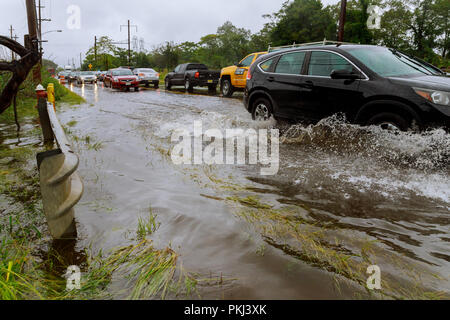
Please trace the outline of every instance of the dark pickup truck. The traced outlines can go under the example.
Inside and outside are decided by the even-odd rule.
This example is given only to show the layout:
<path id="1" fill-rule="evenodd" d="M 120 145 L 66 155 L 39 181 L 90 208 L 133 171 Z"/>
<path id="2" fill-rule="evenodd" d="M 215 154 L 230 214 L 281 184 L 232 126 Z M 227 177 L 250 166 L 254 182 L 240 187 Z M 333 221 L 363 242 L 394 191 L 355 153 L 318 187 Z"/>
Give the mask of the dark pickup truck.
<path id="1" fill-rule="evenodd" d="M 218 85 L 220 77 L 220 71 L 213 71 L 208 69 L 204 64 L 192 63 L 188 63 L 186 64 L 182 64 L 176 67 L 174 71 L 166 75 L 165 82 L 165 86 L 166 90 L 171 90 L 172 86 L 184 86 L 187 91 L 192 91 L 194 87 L 208 87 L 209 91 L 213 92 L 217 90 Z"/>

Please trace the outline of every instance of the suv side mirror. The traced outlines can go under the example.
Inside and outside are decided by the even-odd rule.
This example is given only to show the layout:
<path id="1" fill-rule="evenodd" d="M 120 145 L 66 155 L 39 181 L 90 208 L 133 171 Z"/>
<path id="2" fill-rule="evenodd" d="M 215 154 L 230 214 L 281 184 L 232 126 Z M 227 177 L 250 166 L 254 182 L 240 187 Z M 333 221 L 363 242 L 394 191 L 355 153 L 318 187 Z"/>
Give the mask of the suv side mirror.
<path id="1" fill-rule="evenodd" d="M 361 75 L 352 71 L 346 70 L 333 70 L 331 74 L 330 75 L 332 79 L 352 80 L 354 80 L 361 79 Z"/>

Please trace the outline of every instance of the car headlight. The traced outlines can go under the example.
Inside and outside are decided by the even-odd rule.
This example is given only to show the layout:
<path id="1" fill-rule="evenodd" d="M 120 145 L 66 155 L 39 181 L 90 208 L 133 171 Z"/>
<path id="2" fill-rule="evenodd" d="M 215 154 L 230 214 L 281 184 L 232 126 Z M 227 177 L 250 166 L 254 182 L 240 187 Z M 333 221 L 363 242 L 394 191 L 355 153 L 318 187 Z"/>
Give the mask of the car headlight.
<path id="1" fill-rule="evenodd" d="M 450 106 L 450 92 L 432 90 L 428 89 L 417 88 L 413 88 L 416 93 L 431 102 L 435 104 L 447 106 Z"/>

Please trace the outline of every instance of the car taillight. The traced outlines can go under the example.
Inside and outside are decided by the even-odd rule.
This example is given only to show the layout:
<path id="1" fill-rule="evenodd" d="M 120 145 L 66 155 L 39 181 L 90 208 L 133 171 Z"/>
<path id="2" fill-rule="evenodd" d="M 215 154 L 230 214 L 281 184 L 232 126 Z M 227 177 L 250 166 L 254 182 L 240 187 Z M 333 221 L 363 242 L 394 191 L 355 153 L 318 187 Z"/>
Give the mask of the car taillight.
<path id="1" fill-rule="evenodd" d="M 250 69 L 249 69 L 247 73 L 247 80 L 251 80 L 252 79 L 252 75 Z"/>
<path id="2" fill-rule="evenodd" d="M 157 72 L 156 77 L 158 77 L 159 79 L 160 75 L 159 72 L 158 74 Z"/>
<path id="3" fill-rule="evenodd" d="M 143 73 L 139 73 L 140 78 L 141 77 L 144 77 L 146 75 Z"/>
<path id="4" fill-rule="evenodd" d="M 195 73 L 195 78 L 199 78 L 200 77 L 200 73 L 198 72 Z"/>

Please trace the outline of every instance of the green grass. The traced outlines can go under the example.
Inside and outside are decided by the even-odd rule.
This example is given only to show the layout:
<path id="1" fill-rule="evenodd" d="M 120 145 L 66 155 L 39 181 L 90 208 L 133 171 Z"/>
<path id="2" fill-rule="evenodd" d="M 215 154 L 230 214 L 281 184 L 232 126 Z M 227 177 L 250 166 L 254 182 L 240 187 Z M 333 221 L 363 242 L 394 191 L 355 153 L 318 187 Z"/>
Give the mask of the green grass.
<path id="1" fill-rule="evenodd" d="M 18 119 L 21 124 L 27 118 L 38 118 L 38 112 L 36 108 L 37 104 L 36 98 L 32 98 L 20 96 L 17 97 L 17 107 Z M 0 123 L 6 123 L 11 124 L 15 123 L 13 107 L 11 105 L 4 113 L 0 114 Z"/>
<path id="2" fill-rule="evenodd" d="M 36 108 L 37 104 L 37 100 L 35 90 L 37 83 L 33 82 L 31 74 L 30 74 L 25 82 L 22 84 L 17 96 L 17 109 L 19 122 L 23 122 L 27 118 L 38 118 L 38 113 Z M 55 88 L 55 97 L 57 104 L 65 103 L 71 105 L 75 105 L 85 103 L 84 99 L 60 84 L 58 80 L 51 77 L 49 75 L 46 71 L 42 71 L 42 84 L 46 89 L 49 83 L 53 83 Z M 13 106 L 11 105 L 7 110 L 0 115 L 0 122 L 11 124 L 15 122 L 14 117 Z M 0 73 L 0 89 L 1 91 L 9 78 L 9 74 L 5 73 Z"/>
<path id="3" fill-rule="evenodd" d="M 159 228 L 161 224 L 157 222 L 157 215 L 153 214 L 153 211 L 150 207 L 150 212 L 148 217 L 145 218 L 139 217 L 138 222 L 137 235 L 139 239 L 142 239 L 149 235 L 151 235 L 156 232 Z"/>

